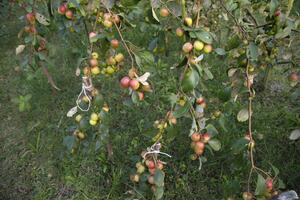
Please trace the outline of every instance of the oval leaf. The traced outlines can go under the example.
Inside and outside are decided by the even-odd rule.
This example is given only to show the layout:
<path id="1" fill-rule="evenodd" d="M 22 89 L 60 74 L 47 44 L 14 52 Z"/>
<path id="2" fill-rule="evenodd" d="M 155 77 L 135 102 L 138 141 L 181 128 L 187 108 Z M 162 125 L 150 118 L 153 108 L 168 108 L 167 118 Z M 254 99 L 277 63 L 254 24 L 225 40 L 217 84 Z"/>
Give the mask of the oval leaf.
<path id="1" fill-rule="evenodd" d="M 249 114 L 248 109 L 244 108 L 241 110 L 240 110 L 237 116 L 237 120 L 240 122 L 244 122 L 248 120 L 249 116 Z"/>
<path id="2" fill-rule="evenodd" d="M 296 129 L 292 131 L 289 137 L 290 140 L 296 140 L 300 138 L 300 129 Z"/>
<path id="3" fill-rule="evenodd" d="M 221 148 L 221 144 L 219 140 L 215 139 L 212 139 L 208 141 L 208 143 L 212 148 L 214 151 L 219 151 Z"/>

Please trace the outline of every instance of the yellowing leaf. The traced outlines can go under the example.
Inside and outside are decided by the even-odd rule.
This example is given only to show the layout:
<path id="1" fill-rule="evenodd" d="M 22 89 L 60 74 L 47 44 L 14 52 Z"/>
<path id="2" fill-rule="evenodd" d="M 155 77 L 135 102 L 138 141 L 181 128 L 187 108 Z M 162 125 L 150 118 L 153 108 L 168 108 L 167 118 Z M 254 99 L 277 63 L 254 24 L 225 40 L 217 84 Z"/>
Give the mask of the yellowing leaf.
<path id="1" fill-rule="evenodd" d="M 42 24 L 46 26 L 50 25 L 50 20 L 48 19 L 43 15 L 39 13 L 36 13 L 35 16 L 37 20 L 40 24 Z"/>
<path id="2" fill-rule="evenodd" d="M 241 110 L 240 110 L 237 116 L 237 120 L 240 122 L 244 122 L 248 120 L 249 116 L 249 114 L 248 109 L 244 108 Z"/>
<path id="3" fill-rule="evenodd" d="M 25 45 L 19 45 L 16 49 L 16 55 L 21 54 L 19 53 L 23 52 L 24 48 L 25 50 Z"/>

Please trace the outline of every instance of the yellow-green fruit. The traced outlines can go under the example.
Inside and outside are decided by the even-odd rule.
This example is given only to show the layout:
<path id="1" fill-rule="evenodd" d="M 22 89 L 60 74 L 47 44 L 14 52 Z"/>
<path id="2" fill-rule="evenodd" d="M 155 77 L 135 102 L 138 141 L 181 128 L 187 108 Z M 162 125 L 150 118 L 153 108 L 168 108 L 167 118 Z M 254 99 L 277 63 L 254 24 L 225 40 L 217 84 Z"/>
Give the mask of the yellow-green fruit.
<path id="1" fill-rule="evenodd" d="M 194 49 L 198 51 L 201 51 L 204 47 L 204 43 L 200 41 L 195 41 L 193 47 L 194 45 Z"/>
<path id="2" fill-rule="evenodd" d="M 90 117 L 91 120 L 96 121 L 100 118 L 99 117 L 98 114 L 94 113 L 92 113 Z"/>
<path id="3" fill-rule="evenodd" d="M 100 68 L 98 67 L 92 67 L 91 69 L 91 73 L 94 75 L 98 75 L 100 72 Z"/>
<path id="4" fill-rule="evenodd" d="M 116 64 L 116 60 L 112 57 L 109 57 L 107 60 L 107 64 L 110 65 L 115 65 Z"/>
<path id="5" fill-rule="evenodd" d="M 118 53 L 115 57 L 115 59 L 114 57 L 115 61 L 119 63 L 123 61 L 124 59 L 124 55 L 122 53 Z"/>
<path id="6" fill-rule="evenodd" d="M 79 133 L 77 135 L 79 139 L 84 139 L 85 138 L 85 134 L 81 132 L 77 132 Z"/>
<path id="7" fill-rule="evenodd" d="M 192 18 L 188 17 L 185 17 L 184 20 L 185 24 L 190 27 L 192 26 L 193 22 Z"/>
<path id="8" fill-rule="evenodd" d="M 112 68 L 114 67 L 109 66 L 106 68 L 106 72 L 109 74 L 112 74 L 116 71 Z"/>
<path id="9" fill-rule="evenodd" d="M 89 121 L 90 125 L 95 126 L 97 123 L 98 122 L 91 119 Z"/>
<path id="10" fill-rule="evenodd" d="M 98 59 L 99 56 L 97 52 L 93 52 L 92 55 L 93 60 L 94 59 Z"/>
<path id="11" fill-rule="evenodd" d="M 75 118 L 76 123 L 77 122 L 80 122 L 82 118 L 82 115 L 78 114 Z"/>
<path id="12" fill-rule="evenodd" d="M 89 97 L 87 96 L 83 96 L 82 99 L 82 101 L 86 103 L 89 102 Z"/>
<path id="13" fill-rule="evenodd" d="M 141 174 L 145 171 L 145 167 L 142 165 L 140 165 L 137 169 L 137 173 L 140 174 Z"/>
<path id="14" fill-rule="evenodd" d="M 204 46 L 204 51 L 205 53 L 209 53 L 212 52 L 212 46 L 209 44 L 208 44 Z"/>
<path id="15" fill-rule="evenodd" d="M 111 28 L 113 24 L 112 22 L 108 20 L 104 20 L 103 25 L 107 28 Z"/>

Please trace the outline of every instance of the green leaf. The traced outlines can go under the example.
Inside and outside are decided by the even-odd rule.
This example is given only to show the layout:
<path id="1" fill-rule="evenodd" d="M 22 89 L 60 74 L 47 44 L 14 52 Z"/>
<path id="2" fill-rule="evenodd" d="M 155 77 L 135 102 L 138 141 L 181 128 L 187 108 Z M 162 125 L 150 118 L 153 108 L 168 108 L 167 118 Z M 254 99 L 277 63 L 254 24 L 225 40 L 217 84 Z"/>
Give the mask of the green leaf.
<path id="1" fill-rule="evenodd" d="M 244 108 L 242 109 L 238 112 L 237 119 L 239 122 L 243 122 L 247 121 L 249 117 L 249 113 L 247 108 Z"/>
<path id="2" fill-rule="evenodd" d="M 187 113 L 189 111 L 190 105 L 187 101 L 184 106 L 179 106 L 177 110 L 176 108 L 174 112 L 173 113 L 173 114 L 175 118 L 179 118 L 185 115 L 185 113 Z"/>
<path id="3" fill-rule="evenodd" d="M 164 193 L 164 187 L 156 187 L 155 193 L 154 193 L 156 200 L 158 200 L 162 198 Z"/>
<path id="4" fill-rule="evenodd" d="M 222 129 L 226 132 L 228 131 L 226 127 L 225 126 L 225 117 L 223 114 L 219 117 L 218 122 Z"/>
<path id="5" fill-rule="evenodd" d="M 218 130 L 217 130 L 213 124 L 208 124 L 205 128 L 209 134 L 213 137 L 219 134 Z"/>
<path id="6" fill-rule="evenodd" d="M 279 31 L 275 36 L 276 39 L 281 39 L 286 37 L 289 36 L 292 30 L 292 27 L 290 26 L 288 26 L 282 30 Z"/>
<path id="7" fill-rule="evenodd" d="M 195 69 L 191 68 L 193 69 L 188 69 L 184 76 L 183 81 L 182 79 L 182 84 L 181 86 L 183 91 L 185 92 L 189 92 L 193 90 L 198 84 L 200 79 L 198 72 Z"/>
<path id="8" fill-rule="evenodd" d="M 271 0 L 271 2 L 269 4 L 270 12 L 270 16 L 273 16 L 275 12 L 279 5 L 279 4 L 278 0 Z"/>
<path id="9" fill-rule="evenodd" d="M 213 38 L 209 32 L 194 32 L 194 33 L 197 38 L 205 43 L 210 44 L 212 44 L 213 40 Z"/>
<path id="10" fill-rule="evenodd" d="M 168 98 L 171 104 L 172 107 L 174 104 L 176 104 L 177 100 L 177 95 L 173 93 L 171 93 Z"/>
<path id="11" fill-rule="evenodd" d="M 71 150 L 72 149 L 75 142 L 75 137 L 73 136 L 65 136 L 63 140 L 63 144 L 67 147 L 68 150 Z"/>
<path id="12" fill-rule="evenodd" d="M 115 0 L 101 0 L 101 2 L 105 7 L 110 9 L 114 6 L 115 2 Z"/>
<path id="13" fill-rule="evenodd" d="M 255 195 L 261 196 L 265 194 L 267 190 L 265 182 L 266 181 L 262 175 L 258 174 L 257 182 L 256 184 Z"/>
<path id="14" fill-rule="evenodd" d="M 135 104 L 137 104 L 139 101 L 139 97 L 137 92 L 135 91 L 133 91 L 131 95 L 132 102 Z"/>
<path id="15" fill-rule="evenodd" d="M 206 76 L 207 76 L 207 78 L 211 80 L 212 79 L 214 78 L 212 73 L 211 72 L 208 68 L 203 68 L 204 71 Z"/>
<path id="16" fill-rule="evenodd" d="M 221 148 L 221 144 L 219 140 L 215 139 L 212 139 L 208 141 L 208 143 L 212 148 L 214 151 L 219 151 Z"/>
<path id="17" fill-rule="evenodd" d="M 222 48 L 216 48 L 214 51 L 219 55 L 225 55 L 226 53 L 224 49 Z"/>
<path id="18" fill-rule="evenodd" d="M 249 142 L 250 141 L 244 138 L 242 138 L 238 140 L 231 146 L 231 150 L 233 151 L 233 154 L 237 154 L 244 150 L 244 149 L 248 144 Z"/>
<path id="19" fill-rule="evenodd" d="M 251 59 L 252 60 L 257 60 L 259 55 L 258 48 L 256 44 L 252 42 L 250 42 L 250 43 L 247 50 L 247 58 Z"/>
<path id="20" fill-rule="evenodd" d="M 160 169 L 156 169 L 155 171 L 154 178 L 154 184 L 159 187 L 162 187 L 164 184 L 164 178 L 165 176 L 164 171 L 163 173 Z"/>

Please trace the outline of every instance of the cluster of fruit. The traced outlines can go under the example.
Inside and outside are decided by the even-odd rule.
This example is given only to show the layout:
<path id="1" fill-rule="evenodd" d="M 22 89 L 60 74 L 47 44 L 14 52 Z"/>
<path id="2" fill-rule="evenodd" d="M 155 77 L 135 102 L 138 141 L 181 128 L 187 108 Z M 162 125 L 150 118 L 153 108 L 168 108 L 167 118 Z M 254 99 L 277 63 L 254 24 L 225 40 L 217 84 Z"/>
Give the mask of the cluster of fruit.
<path id="1" fill-rule="evenodd" d="M 125 76 L 120 80 L 120 84 L 121 88 L 127 89 L 131 89 L 132 91 L 136 92 L 140 101 L 144 100 L 145 94 L 145 92 L 150 92 L 152 91 L 151 87 L 146 81 L 147 78 L 143 81 L 140 80 L 137 74 L 137 73 L 136 69 L 133 68 L 129 70 L 128 75 L 129 76 Z"/>
<path id="2" fill-rule="evenodd" d="M 24 29 L 25 32 L 28 33 L 35 35 L 37 34 L 37 30 L 35 26 L 36 21 L 35 14 L 32 12 L 28 13 L 26 15 L 26 20 L 28 21 L 29 25 L 25 26 Z"/>
<path id="3" fill-rule="evenodd" d="M 65 15 L 66 18 L 72 20 L 74 16 L 73 12 L 70 8 L 69 10 L 67 3 L 65 3 L 61 4 L 58 8 L 58 13 L 62 15 Z"/>
<path id="4" fill-rule="evenodd" d="M 85 67 L 83 70 L 84 75 L 88 76 L 88 75 L 92 74 L 93 75 L 103 74 L 108 76 L 113 74 L 119 70 L 121 65 L 124 60 L 124 55 L 121 53 L 116 53 L 114 50 L 114 55 L 109 56 L 106 60 L 105 62 L 99 62 L 99 55 L 97 52 L 93 52 L 89 61 L 89 66 Z M 119 41 L 116 39 L 112 39 L 111 42 L 111 46 L 113 49 L 117 49 L 119 45 Z M 90 34 L 90 38 L 96 36 L 96 33 L 92 32 Z M 101 67 L 103 69 L 100 69 L 100 65 Z"/>
<path id="5" fill-rule="evenodd" d="M 191 155 L 191 159 L 194 160 L 195 160 L 204 153 L 205 146 L 208 141 L 209 141 L 211 137 L 209 133 L 205 133 L 203 134 L 196 132 L 192 134 L 191 137 L 192 142 L 191 143 L 191 147 L 194 151 L 194 154 Z"/>
<path id="6" fill-rule="evenodd" d="M 108 13 L 104 13 L 100 12 L 98 16 L 97 22 L 100 23 L 102 23 L 104 27 L 109 28 L 111 28 L 113 25 L 114 24 L 118 25 L 120 22 L 120 17 L 117 15 Z"/>
<path id="7" fill-rule="evenodd" d="M 131 181 L 137 183 L 141 181 L 146 181 L 151 186 L 151 190 L 155 193 L 157 189 L 163 187 L 164 185 L 163 181 L 165 173 L 164 174 L 163 170 L 165 163 L 160 160 L 154 159 L 157 157 L 152 154 L 149 154 L 145 156 L 146 152 L 144 150 L 141 155 L 144 159 L 143 162 L 137 162 L 136 165 L 136 172 L 130 176 Z"/>

